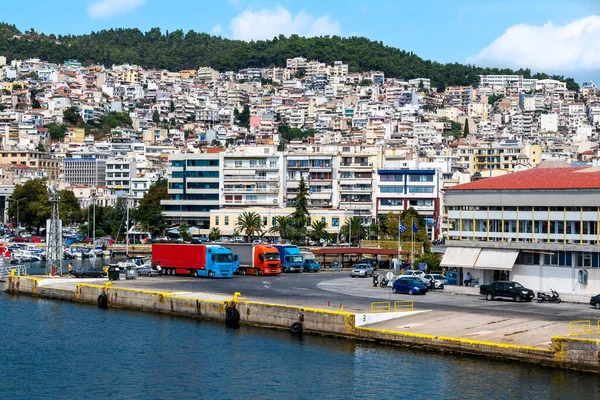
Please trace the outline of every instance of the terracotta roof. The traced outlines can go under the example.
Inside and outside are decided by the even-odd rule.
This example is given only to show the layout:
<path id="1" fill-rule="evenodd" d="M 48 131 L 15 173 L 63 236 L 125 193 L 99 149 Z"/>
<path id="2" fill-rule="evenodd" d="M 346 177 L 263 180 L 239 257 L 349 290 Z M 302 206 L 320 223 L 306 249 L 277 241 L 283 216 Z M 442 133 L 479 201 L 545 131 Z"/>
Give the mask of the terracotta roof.
<path id="1" fill-rule="evenodd" d="M 567 168 L 537 168 L 496 177 L 489 178 L 454 186 L 447 189 L 447 191 L 474 190 L 537 190 L 560 189 L 600 189 L 600 167 L 571 167 Z"/>

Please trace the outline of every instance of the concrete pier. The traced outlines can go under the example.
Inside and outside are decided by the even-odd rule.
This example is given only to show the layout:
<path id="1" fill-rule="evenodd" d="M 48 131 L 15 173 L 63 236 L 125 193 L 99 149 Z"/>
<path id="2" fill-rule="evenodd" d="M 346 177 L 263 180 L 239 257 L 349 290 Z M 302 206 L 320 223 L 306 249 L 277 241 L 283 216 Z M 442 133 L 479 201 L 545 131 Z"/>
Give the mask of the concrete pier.
<path id="1" fill-rule="evenodd" d="M 379 313 L 353 312 L 335 307 L 327 309 L 312 307 L 308 304 L 277 304 L 241 297 L 235 305 L 240 313 L 240 324 L 288 330 L 296 320 L 301 309 L 304 315 L 304 328 L 306 332 L 344 337 L 349 339 L 373 341 L 388 344 L 522 361 L 557 367 L 587 371 L 600 372 L 600 339 L 597 335 L 569 336 L 565 324 L 542 321 L 520 321 L 461 314 L 453 315 L 449 312 L 435 311 L 418 311 Z M 233 294 L 228 296 L 199 292 L 174 292 L 126 287 L 126 282 L 113 285 L 109 282 L 97 279 L 81 280 L 14 276 L 7 278 L 3 288 L 10 293 L 28 295 L 97 305 L 99 295 L 103 292 L 107 294 L 110 307 L 162 313 L 225 322 L 225 307 L 231 303 Z M 554 332 L 560 331 L 561 335 L 549 336 Z"/>

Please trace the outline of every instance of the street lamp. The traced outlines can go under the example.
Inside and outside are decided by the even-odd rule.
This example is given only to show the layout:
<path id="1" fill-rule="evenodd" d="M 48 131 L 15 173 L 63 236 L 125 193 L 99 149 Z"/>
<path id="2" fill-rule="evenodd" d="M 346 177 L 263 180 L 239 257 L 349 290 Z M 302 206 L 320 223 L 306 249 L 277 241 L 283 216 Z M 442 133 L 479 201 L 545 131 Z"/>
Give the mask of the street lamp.
<path id="1" fill-rule="evenodd" d="M 11 201 L 15 201 L 17 204 L 17 234 L 20 226 L 19 215 L 19 205 L 20 201 L 24 200 L 27 198 L 15 199 L 11 198 L 13 197 L 9 197 L 10 202 Z"/>

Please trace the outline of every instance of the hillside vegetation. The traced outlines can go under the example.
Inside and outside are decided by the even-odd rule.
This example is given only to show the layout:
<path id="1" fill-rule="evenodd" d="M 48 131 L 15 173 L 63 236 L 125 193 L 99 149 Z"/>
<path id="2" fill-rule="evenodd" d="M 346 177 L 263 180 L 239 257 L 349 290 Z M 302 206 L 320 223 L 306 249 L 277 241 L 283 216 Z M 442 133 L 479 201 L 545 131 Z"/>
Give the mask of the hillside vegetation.
<path id="1" fill-rule="evenodd" d="M 32 29 L 21 33 L 14 25 L 0 23 L 0 53 L 10 60 L 36 57 L 46 61 L 60 63 L 73 58 L 87 64 L 102 64 L 107 65 L 129 63 L 149 68 L 170 70 L 195 69 L 201 66 L 209 66 L 221 71 L 255 67 L 285 66 L 286 59 L 300 56 L 328 63 L 338 60 L 348 63 L 351 72 L 378 70 L 385 72 L 386 76 L 408 79 L 422 77 L 431 78 L 433 86 L 442 89 L 450 85 L 477 85 L 480 74 L 521 74 L 528 78 L 552 78 L 566 81 L 569 88 L 575 90 L 579 88 L 573 79 L 543 74 L 532 75 L 529 69 L 514 71 L 510 69 L 484 68 L 456 63 L 445 64 L 423 59 L 413 53 L 394 48 L 362 37 L 343 38 L 338 36 L 305 38 L 294 35 L 287 37 L 281 35 L 271 40 L 246 42 L 218 37 L 192 31 L 185 33 L 181 30 L 162 32 L 158 27 L 142 33 L 139 29 L 110 29 L 83 35 L 71 35 L 61 36 L 39 33 Z"/>

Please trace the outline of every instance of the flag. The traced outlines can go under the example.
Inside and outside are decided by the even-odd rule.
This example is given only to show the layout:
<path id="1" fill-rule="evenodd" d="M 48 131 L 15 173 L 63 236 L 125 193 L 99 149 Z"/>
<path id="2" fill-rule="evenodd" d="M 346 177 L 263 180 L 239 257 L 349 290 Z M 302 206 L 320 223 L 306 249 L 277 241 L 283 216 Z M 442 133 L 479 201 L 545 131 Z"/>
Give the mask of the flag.
<path id="1" fill-rule="evenodd" d="M 412 230 L 415 234 L 416 233 L 418 232 L 418 228 L 415 222 L 413 220 L 412 225 Z"/>
<path id="2" fill-rule="evenodd" d="M 406 232 L 406 228 L 403 224 L 402 221 L 399 221 L 399 232 L 402 233 Z"/>

